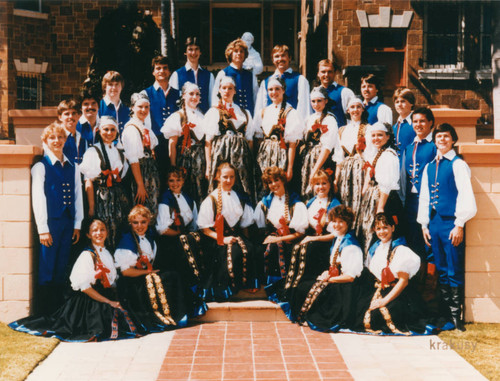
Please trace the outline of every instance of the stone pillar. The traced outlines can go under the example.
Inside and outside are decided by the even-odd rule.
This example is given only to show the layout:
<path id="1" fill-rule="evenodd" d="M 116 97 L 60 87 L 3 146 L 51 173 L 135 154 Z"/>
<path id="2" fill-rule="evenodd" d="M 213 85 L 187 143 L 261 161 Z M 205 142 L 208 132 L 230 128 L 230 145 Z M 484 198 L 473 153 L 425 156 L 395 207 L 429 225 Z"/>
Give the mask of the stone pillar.
<path id="1" fill-rule="evenodd" d="M 41 148 L 32 146 L 12 145 L 0 145 L 0 264 L 0 321 L 7 322 L 26 316 L 30 313 L 30 308 L 33 292 L 33 247 L 36 243 L 33 240 L 34 223 L 31 211 L 31 182 L 30 169 L 35 157 L 42 154 Z"/>
<path id="2" fill-rule="evenodd" d="M 500 144 L 465 144 L 460 146 L 459 151 L 464 157 L 471 169 L 471 179 L 478 209 L 477 215 L 466 224 L 466 258 L 465 291 L 466 321 L 500 323 L 500 241 L 499 237 L 500 231 Z"/>

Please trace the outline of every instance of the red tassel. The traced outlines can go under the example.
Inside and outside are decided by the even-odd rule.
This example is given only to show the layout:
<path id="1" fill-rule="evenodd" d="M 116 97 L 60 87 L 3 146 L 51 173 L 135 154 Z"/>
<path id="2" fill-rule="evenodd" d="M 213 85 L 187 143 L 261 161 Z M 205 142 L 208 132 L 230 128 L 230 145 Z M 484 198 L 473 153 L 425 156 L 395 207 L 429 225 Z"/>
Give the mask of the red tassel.
<path id="1" fill-rule="evenodd" d="M 221 214 L 217 214 L 215 220 L 215 229 L 217 236 L 217 244 L 221 246 L 224 245 L 224 218 Z"/>
<path id="2" fill-rule="evenodd" d="M 317 235 L 321 235 L 323 228 L 321 224 L 321 221 L 323 217 L 326 212 L 326 209 L 322 208 L 320 209 L 319 209 L 317 213 L 313 218 L 313 219 L 317 220 L 317 223 L 315 229 Z"/>
<path id="3" fill-rule="evenodd" d="M 136 268 L 140 269 L 144 269 L 144 266 L 146 266 L 147 270 L 150 271 L 152 270 L 152 266 L 148 258 L 144 255 L 140 255 L 136 263 Z"/>
<path id="4" fill-rule="evenodd" d="M 95 279 L 99 279 L 104 287 L 106 288 L 110 288 L 111 286 L 109 282 L 109 280 L 106 274 L 111 272 L 110 271 L 102 262 L 96 264 L 96 268 L 97 272 L 95 276 Z"/>
<path id="5" fill-rule="evenodd" d="M 329 276 L 332 277 L 336 277 L 340 275 L 338 267 L 335 265 L 330 265 L 329 270 Z"/>
<path id="6" fill-rule="evenodd" d="M 390 271 L 389 265 L 382 270 L 381 277 L 381 282 L 382 288 L 386 287 L 387 286 L 391 283 L 395 281 L 395 277 L 391 270 Z"/>
<path id="7" fill-rule="evenodd" d="M 192 123 L 185 123 L 182 128 L 183 142 L 181 150 L 181 153 L 184 153 L 185 148 L 191 148 L 191 144 L 190 129 L 196 127 L 196 125 Z"/>
<path id="8" fill-rule="evenodd" d="M 277 229 L 278 234 L 281 236 L 285 236 L 290 234 L 290 230 L 288 226 L 287 222 L 284 216 L 280 216 L 282 217 L 279 219 L 280 226 L 281 224 L 280 228 Z"/>
<path id="9" fill-rule="evenodd" d="M 360 136 L 356 145 L 356 151 L 359 152 L 363 152 L 366 148 L 366 140 L 364 136 Z"/>

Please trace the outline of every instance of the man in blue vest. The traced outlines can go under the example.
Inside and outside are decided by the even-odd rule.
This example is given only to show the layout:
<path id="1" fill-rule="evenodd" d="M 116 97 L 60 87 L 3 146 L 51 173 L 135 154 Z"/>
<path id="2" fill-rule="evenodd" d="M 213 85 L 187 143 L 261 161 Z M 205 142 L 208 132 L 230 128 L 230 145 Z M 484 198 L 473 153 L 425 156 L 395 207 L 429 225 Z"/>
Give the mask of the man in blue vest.
<path id="1" fill-rule="evenodd" d="M 392 115 L 392 111 L 389 106 L 380 101 L 378 94 L 381 89 L 381 84 L 379 78 L 373 74 L 369 74 L 361 78 L 361 93 L 364 99 L 364 103 L 365 109 L 368 113 L 368 123 L 372 125 L 377 122 L 386 123 L 392 126 L 393 117 Z"/>
<path id="2" fill-rule="evenodd" d="M 294 72 L 290 66 L 291 59 L 288 46 L 284 45 L 276 45 L 272 51 L 272 55 L 273 63 L 276 68 L 274 74 L 262 81 L 257 96 L 254 115 L 258 115 L 266 107 L 271 104 L 271 100 L 268 95 L 267 88 L 269 79 L 273 77 L 278 77 L 284 80 L 286 87 L 286 101 L 299 112 L 301 117 L 304 122 L 311 113 L 311 109 L 309 97 L 310 93 L 310 88 L 309 83 L 305 77 L 298 72 Z"/>
<path id="3" fill-rule="evenodd" d="M 81 112 L 82 114 L 76 126 L 77 133 L 80 133 L 82 139 L 84 139 L 88 147 L 92 146 L 95 142 L 96 133 L 99 127 L 99 121 L 97 116 L 99 108 L 99 99 L 92 92 L 88 91 L 84 91 L 81 95 Z"/>
<path id="4" fill-rule="evenodd" d="M 170 86 L 175 89 L 181 92 L 183 85 L 187 82 L 195 83 L 199 87 L 201 95 L 201 100 L 199 106 L 198 106 L 203 113 L 206 113 L 211 106 L 211 96 L 214 86 L 214 75 L 199 65 L 199 61 L 201 54 L 200 46 L 196 37 L 188 37 L 185 44 L 186 49 L 185 53 L 187 60 L 185 65 L 174 72 L 170 78 Z"/>
<path id="5" fill-rule="evenodd" d="M 173 88 L 169 85 L 170 73 L 168 58 L 164 56 L 158 56 L 152 59 L 152 72 L 156 82 L 152 85 L 141 92 L 149 97 L 150 105 L 150 113 L 145 122 L 146 127 L 150 128 L 155 134 L 158 140 L 158 144 L 155 149 L 155 153 L 157 164 L 159 169 L 160 181 L 163 187 L 166 180 L 166 173 L 170 162 L 168 154 L 168 143 L 164 136 L 160 131 L 166 119 L 173 113 L 178 110 L 177 101 L 179 97 L 179 91 Z"/>
<path id="6" fill-rule="evenodd" d="M 334 81 L 335 73 L 333 62 L 328 59 L 323 59 L 318 64 L 318 72 L 317 77 L 321 84 L 327 91 L 330 100 L 329 105 L 330 109 L 329 111 L 335 115 L 339 127 L 346 126 L 346 119 L 347 105 L 350 98 L 354 96 L 354 92 L 348 88 L 340 85 Z"/>
<path id="7" fill-rule="evenodd" d="M 76 129 L 76 125 L 79 118 L 78 117 L 79 113 L 77 107 L 76 101 L 72 99 L 68 100 L 64 100 L 59 103 L 57 110 L 58 122 L 65 130 L 67 137 L 63 150 L 64 154 L 71 163 L 72 164 L 80 164 L 87 147 L 87 143 Z"/>
<path id="8" fill-rule="evenodd" d="M 112 116 L 118 123 L 118 130 L 120 137 L 125 125 L 130 120 L 130 109 L 124 104 L 122 102 L 120 97 L 125 83 L 123 76 L 119 72 L 113 71 L 108 71 L 104 76 L 102 82 L 102 88 L 104 95 L 103 99 L 100 101 L 98 113 L 99 117 L 106 115 Z"/>

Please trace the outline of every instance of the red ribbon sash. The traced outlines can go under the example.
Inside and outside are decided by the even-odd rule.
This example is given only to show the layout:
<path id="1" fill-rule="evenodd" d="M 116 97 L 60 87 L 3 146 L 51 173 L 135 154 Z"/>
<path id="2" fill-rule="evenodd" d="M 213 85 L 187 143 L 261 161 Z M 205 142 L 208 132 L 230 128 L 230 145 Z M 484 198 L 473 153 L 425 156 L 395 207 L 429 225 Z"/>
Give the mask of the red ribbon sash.
<path id="1" fill-rule="evenodd" d="M 317 222 L 315 229 L 317 235 L 321 235 L 321 234 L 323 230 L 323 226 L 321 225 L 321 221 L 326 212 L 326 209 L 322 208 L 320 208 L 315 216 L 313 217 Z"/>
<path id="2" fill-rule="evenodd" d="M 145 128 L 144 130 L 143 128 L 143 145 L 148 148 L 151 148 L 151 139 L 149 134 L 149 130 Z"/>
<path id="3" fill-rule="evenodd" d="M 356 151 L 359 152 L 363 152 L 366 148 L 366 140 L 364 136 L 360 136 L 359 138 L 358 136 L 358 141 L 356 145 Z"/>
<path id="4" fill-rule="evenodd" d="M 144 255 L 140 255 L 136 263 L 136 268 L 140 269 L 144 269 L 144 265 L 146 267 L 148 271 L 150 271 L 152 270 L 152 266 L 148 258 Z"/>
<path id="5" fill-rule="evenodd" d="M 317 122 L 312 127 L 312 131 L 314 132 L 319 129 L 320 129 L 321 132 L 324 133 L 328 132 L 328 126 L 326 125 L 321 124 Z"/>
<path id="6" fill-rule="evenodd" d="M 185 123 L 182 127 L 183 142 L 182 146 L 181 153 L 184 153 L 185 148 L 190 148 L 191 144 L 190 129 L 196 127 L 196 124 L 190 123 Z"/>
<path id="7" fill-rule="evenodd" d="M 217 214 L 215 220 L 215 229 L 217 236 L 217 244 L 221 246 L 224 245 L 224 218 L 222 214 Z"/>
<path id="8" fill-rule="evenodd" d="M 277 230 L 279 236 L 285 236 L 290 234 L 290 230 L 288 226 L 287 222 L 284 216 L 280 216 L 282 217 L 279 220 L 280 226 Z"/>
<path id="9" fill-rule="evenodd" d="M 178 227 L 179 227 L 183 224 L 182 223 L 180 219 L 180 213 L 175 210 L 174 211 L 174 222 L 173 224 Z"/>
<path id="10" fill-rule="evenodd" d="M 329 276 L 332 277 L 336 277 L 340 275 L 339 270 L 337 266 L 332 264 L 329 268 Z"/>
<path id="11" fill-rule="evenodd" d="M 110 271 L 102 262 L 98 262 L 96 265 L 96 269 L 97 271 L 95 277 L 95 279 L 99 279 L 104 287 L 106 288 L 110 288 L 111 286 L 109 282 L 109 280 L 106 274 L 110 273 Z"/>
<path id="12" fill-rule="evenodd" d="M 394 275 L 390 269 L 388 264 L 383 270 L 382 268 L 381 279 L 381 284 L 382 288 L 384 288 L 395 280 L 395 276 Z"/>
<path id="13" fill-rule="evenodd" d="M 368 161 L 364 163 L 363 170 L 365 170 L 369 168 L 370 170 L 369 175 L 370 173 L 370 178 L 373 178 L 375 175 L 375 169 L 373 165 L 369 162 Z"/>
<path id="14" fill-rule="evenodd" d="M 107 176 L 106 185 L 108 188 L 112 186 L 112 182 L 114 177 L 116 181 L 117 182 L 121 182 L 121 177 L 119 176 L 119 172 L 118 168 L 113 169 L 115 170 L 110 170 L 110 169 L 102 171 L 103 176 Z"/>

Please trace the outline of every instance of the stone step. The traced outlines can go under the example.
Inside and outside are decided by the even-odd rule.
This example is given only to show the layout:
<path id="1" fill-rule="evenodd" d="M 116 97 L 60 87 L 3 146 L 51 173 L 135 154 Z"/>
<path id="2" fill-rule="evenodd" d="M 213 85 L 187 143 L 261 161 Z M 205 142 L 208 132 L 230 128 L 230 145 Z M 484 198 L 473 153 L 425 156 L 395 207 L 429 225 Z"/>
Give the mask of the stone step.
<path id="1" fill-rule="evenodd" d="M 194 319 L 195 321 L 204 322 L 231 321 L 240 321 L 244 322 L 255 321 L 287 321 L 288 319 L 282 310 L 278 305 L 266 300 L 241 300 L 239 301 L 232 301 L 219 303 L 215 302 L 208 303 L 208 311 L 204 316 Z"/>

